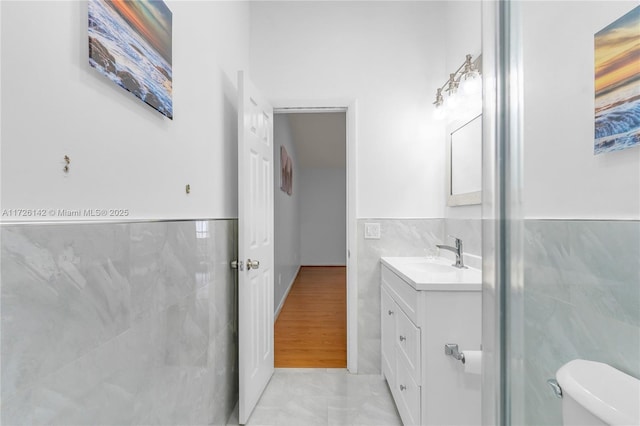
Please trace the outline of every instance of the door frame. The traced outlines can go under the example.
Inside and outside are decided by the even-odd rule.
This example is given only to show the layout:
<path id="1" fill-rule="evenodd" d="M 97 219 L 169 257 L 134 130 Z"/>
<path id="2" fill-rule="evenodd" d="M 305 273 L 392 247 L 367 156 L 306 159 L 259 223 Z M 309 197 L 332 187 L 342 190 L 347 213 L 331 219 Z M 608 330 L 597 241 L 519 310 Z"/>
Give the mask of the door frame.
<path id="1" fill-rule="evenodd" d="M 357 138 L 357 101 L 353 99 L 326 99 L 322 100 L 272 101 L 274 115 L 280 113 L 311 113 L 346 112 L 346 165 L 347 187 L 346 213 L 347 285 L 347 370 L 354 375 L 358 372 L 358 319 L 357 238 Z"/>

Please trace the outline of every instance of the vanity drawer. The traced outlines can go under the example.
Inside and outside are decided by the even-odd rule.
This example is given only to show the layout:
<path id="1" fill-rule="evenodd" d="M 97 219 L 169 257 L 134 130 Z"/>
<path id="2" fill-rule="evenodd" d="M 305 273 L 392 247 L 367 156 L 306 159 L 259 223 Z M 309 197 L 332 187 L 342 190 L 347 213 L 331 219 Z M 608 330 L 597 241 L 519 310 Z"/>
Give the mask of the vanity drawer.
<path id="1" fill-rule="evenodd" d="M 402 358 L 398 358 L 397 367 L 397 375 L 395 388 L 396 402 L 397 407 L 404 425 L 421 425 L 421 387 L 418 386 Z"/>
<path id="2" fill-rule="evenodd" d="M 413 377 L 417 378 L 421 378 L 421 332 L 409 318 L 401 310 L 396 316 L 396 331 L 395 342 L 398 349 L 397 354 L 399 363 L 403 358 L 406 363 L 406 368 Z"/>
<path id="3" fill-rule="evenodd" d="M 398 276 L 391 270 L 383 264 L 381 270 L 381 278 L 384 286 L 385 284 L 392 297 L 400 307 L 414 323 L 417 323 L 417 314 L 418 292 L 412 287 Z"/>

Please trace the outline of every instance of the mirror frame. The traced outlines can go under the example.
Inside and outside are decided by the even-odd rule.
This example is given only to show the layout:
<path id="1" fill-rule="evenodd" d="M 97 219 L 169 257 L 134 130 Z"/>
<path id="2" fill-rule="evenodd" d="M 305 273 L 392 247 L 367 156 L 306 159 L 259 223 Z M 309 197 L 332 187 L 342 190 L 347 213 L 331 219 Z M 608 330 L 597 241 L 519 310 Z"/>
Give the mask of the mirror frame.
<path id="1" fill-rule="evenodd" d="M 451 207 L 469 205 L 477 205 L 482 203 L 482 191 L 480 191 L 458 194 L 452 194 L 452 137 L 453 133 L 477 119 L 482 120 L 482 113 L 464 122 L 458 122 L 454 129 L 446 131 L 448 134 L 446 148 L 447 146 L 446 161 L 446 184 L 447 206 Z M 482 143 L 482 131 L 479 136 L 479 143 Z M 481 157 L 478 161 L 482 161 Z M 451 129 L 452 125 L 448 128 Z"/>

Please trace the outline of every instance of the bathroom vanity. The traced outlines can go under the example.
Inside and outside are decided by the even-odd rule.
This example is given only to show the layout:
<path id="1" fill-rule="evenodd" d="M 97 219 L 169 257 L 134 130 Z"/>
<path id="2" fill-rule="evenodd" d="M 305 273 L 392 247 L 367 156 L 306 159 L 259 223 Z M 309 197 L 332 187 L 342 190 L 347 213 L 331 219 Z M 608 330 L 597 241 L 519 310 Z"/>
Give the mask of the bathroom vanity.
<path id="1" fill-rule="evenodd" d="M 451 356 L 445 355 L 445 344 L 457 344 L 461 351 L 480 351 L 481 337 L 481 271 L 472 268 L 458 269 L 453 267 L 450 260 L 442 258 L 431 259 L 415 257 L 382 257 L 381 262 L 381 327 L 382 371 L 389 385 L 398 410 L 405 425 L 481 425 L 481 412 L 480 374 L 465 373 L 465 364 Z M 469 362 L 466 367 L 472 368 Z"/>

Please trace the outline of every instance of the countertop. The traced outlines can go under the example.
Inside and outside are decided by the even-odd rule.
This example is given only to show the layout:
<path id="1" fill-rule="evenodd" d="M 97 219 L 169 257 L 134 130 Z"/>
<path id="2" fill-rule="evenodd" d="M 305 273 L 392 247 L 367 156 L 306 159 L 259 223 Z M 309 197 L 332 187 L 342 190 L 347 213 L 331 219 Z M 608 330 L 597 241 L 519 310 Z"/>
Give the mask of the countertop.
<path id="1" fill-rule="evenodd" d="M 481 291 L 482 285 L 482 274 L 481 270 L 473 268 L 459 269 L 452 266 L 451 260 L 440 257 L 436 258 L 418 257 L 381 257 L 381 262 L 397 275 L 417 290 L 432 291 Z"/>

